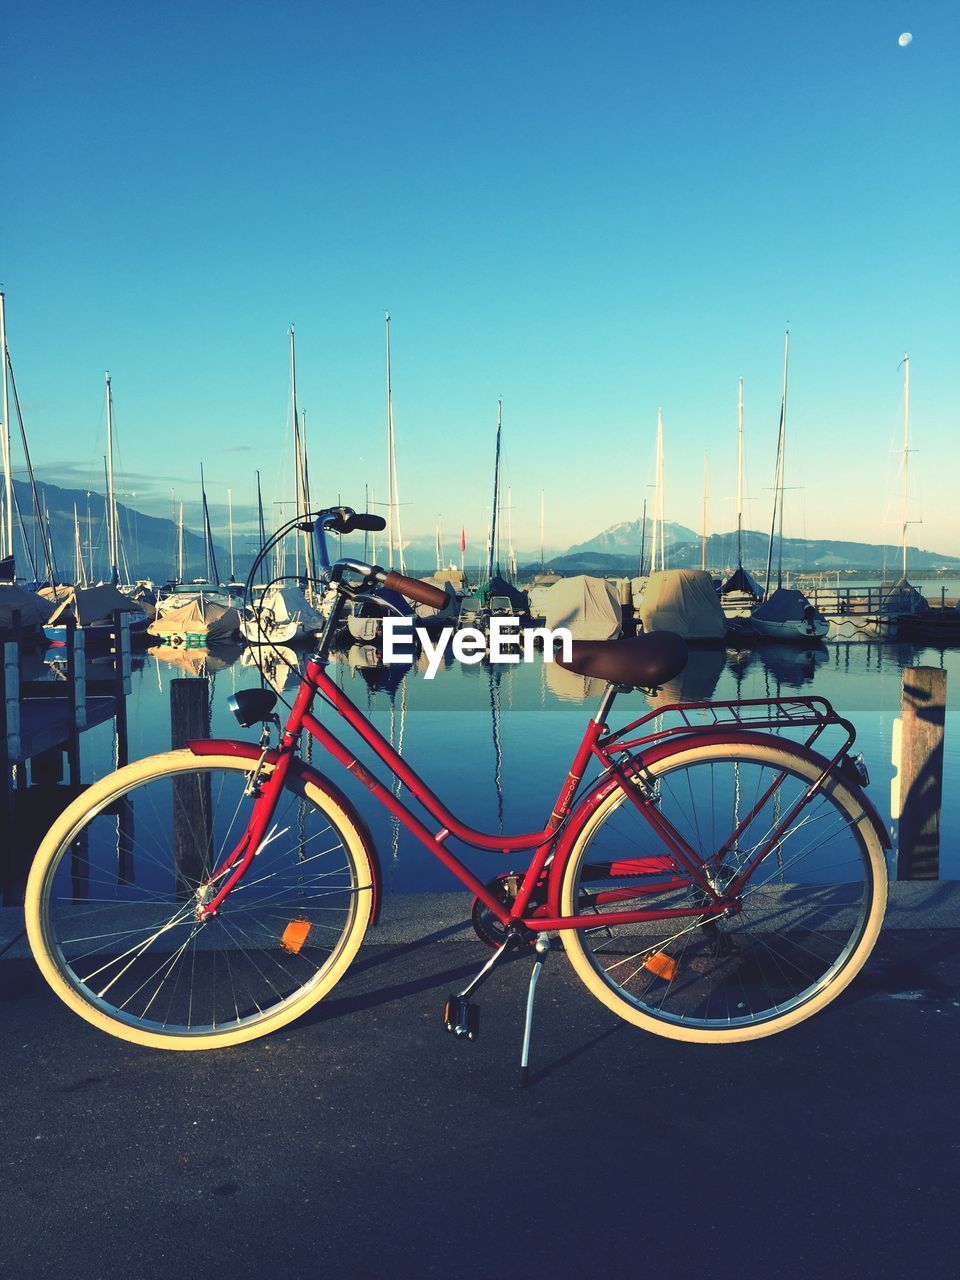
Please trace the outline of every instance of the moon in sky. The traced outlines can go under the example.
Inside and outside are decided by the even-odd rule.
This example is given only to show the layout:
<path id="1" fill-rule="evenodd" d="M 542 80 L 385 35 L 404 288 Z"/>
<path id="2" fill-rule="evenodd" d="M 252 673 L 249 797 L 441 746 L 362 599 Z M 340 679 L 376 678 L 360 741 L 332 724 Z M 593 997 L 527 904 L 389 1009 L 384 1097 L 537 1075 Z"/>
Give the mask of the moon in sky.
<path id="1" fill-rule="evenodd" d="M 898 43 L 901 47 L 906 47 L 911 43 L 913 38 L 912 33 L 908 32 L 904 32 L 899 36 Z"/>

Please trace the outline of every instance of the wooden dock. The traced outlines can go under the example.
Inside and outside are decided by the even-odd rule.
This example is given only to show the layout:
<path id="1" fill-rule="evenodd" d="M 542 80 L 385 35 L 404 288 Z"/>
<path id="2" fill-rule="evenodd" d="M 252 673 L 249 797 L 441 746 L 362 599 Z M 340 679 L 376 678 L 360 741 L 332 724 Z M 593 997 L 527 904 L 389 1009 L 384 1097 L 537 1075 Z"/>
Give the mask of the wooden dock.
<path id="1" fill-rule="evenodd" d="M 115 615 L 114 643 L 109 654 L 87 660 L 82 630 L 70 625 L 66 645 L 56 652 L 63 657 L 44 661 L 27 653 L 19 637 L 0 637 L 0 897 L 5 895 L 28 864 L 40 835 L 55 814 L 82 788 L 80 773 L 80 734 L 92 728 L 115 720 L 118 764 L 127 762 L 126 698 L 131 689 L 131 650 L 129 625 L 124 615 Z"/>

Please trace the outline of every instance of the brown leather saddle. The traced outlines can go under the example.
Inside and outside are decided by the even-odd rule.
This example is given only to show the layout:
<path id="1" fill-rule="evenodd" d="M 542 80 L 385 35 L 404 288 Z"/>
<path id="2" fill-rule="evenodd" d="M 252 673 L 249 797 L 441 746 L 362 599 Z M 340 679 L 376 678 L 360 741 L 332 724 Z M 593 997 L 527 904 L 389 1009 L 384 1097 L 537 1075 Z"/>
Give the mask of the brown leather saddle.
<path id="1" fill-rule="evenodd" d="M 657 687 L 676 677 L 684 668 L 688 659 L 687 645 L 681 637 L 671 632 L 663 631 L 604 641 L 572 641 L 571 658 L 564 662 L 558 655 L 555 660 L 559 666 L 582 675 L 601 679 L 616 684 L 649 688 Z"/>

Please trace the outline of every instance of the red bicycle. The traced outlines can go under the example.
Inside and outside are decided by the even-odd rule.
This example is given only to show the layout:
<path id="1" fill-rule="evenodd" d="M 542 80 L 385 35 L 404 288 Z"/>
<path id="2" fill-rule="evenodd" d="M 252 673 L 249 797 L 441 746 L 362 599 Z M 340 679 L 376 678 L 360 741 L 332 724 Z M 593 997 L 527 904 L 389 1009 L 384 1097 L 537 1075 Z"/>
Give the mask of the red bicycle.
<path id="1" fill-rule="evenodd" d="M 316 740 L 475 894 L 473 925 L 494 951 L 473 983 L 446 1003 L 447 1028 L 468 1038 L 477 1032 L 473 989 L 506 954 L 527 947 L 534 958 L 522 1056 L 526 1066 L 535 981 L 553 935 L 559 936 L 576 973 L 599 1000 L 633 1025 L 680 1040 L 726 1043 L 777 1033 L 816 1013 L 844 989 L 866 961 L 880 930 L 886 899 L 886 832 L 863 791 L 865 769 L 851 754 L 855 729 L 819 697 L 659 706 L 614 733 L 606 723 L 613 702 L 625 689 L 655 689 L 679 674 L 687 658 L 684 641 L 665 633 L 574 646 L 569 669 L 608 682 L 542 829 L 507 836 L 478 831 L 459 820 L 331 679 L 326 670 L 332 637 L 347 603 L 385 586 L 433 606 L 443 594 L 425 583 L 345 558 L 328 569 L 337 598 L 276 745 L 269 745 L 276 695 L 264 688 L 240 691 L 233 708 L 242 727 L 263 724 L 261 741 L 206 740 L 126 766 L 92 785 L 56 820 L 35 857 L 26 894 L 27 925 L 34 954 L 53 990 L 85 1020 L 125 1040 L 167 1049 L 207 1049 L 248 1041 L 288 1024 L 326 995 L 344 975 L 381 907 L 379 857 L 360 813 L 338 786 L 297 754 L 302 733 Z M 374 775 L 313 711 L 317 702 L 351 727 L 419 804 L 422 817 Z M 454 842 L 524 860 L 529 864 L 483 884 L 456 855 Z M 317 527 L 346 532 L 374 521 L 343 508 L 318 514 Z M 839 746 L 815 752 L 827 730 L 840 732 Z"/>

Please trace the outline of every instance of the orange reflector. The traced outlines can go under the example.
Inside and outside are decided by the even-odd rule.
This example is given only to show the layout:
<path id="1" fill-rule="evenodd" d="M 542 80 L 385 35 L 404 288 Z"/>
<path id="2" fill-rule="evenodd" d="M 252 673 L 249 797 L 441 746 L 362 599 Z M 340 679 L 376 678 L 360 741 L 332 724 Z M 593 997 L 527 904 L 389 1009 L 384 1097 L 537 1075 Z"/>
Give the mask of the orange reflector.
<path id="1" fill-rule="evenodd" d="M 678 967 L 675 961 L 663 952 L 658 952 L 647 958 L 644 963 L 644 967 L 659 977 L 669 981 L 674 979 L 678 971 Z"/>
<path id="2" fill-rule="evenodd" d="M 295 919 L 288 923 L 283 932 L 281 939 L 281 946 L 289 952 L 295 954 L 301 950 L 308 936 L 311 926 L 309 920 Z"/>

